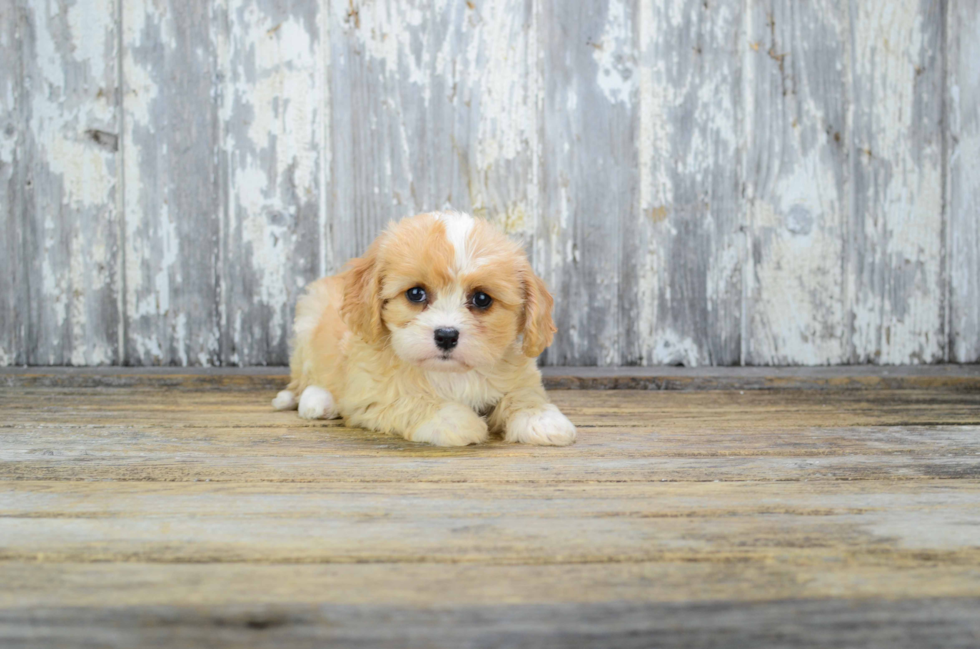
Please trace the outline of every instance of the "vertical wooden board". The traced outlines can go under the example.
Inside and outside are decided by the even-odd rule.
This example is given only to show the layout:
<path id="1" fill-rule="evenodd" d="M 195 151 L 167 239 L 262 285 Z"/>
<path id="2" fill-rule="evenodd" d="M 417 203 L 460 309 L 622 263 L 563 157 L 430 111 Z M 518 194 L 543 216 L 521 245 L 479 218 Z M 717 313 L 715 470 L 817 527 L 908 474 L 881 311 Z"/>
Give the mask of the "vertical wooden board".
<path id="1" fill-rule="evenodd" d="M 319 4 L 295 0 L 285 3 L 268 0 L 231 0 L 226 7 L 225 32 L 219 42 L 222 73 L 221 115 L 224 153 L 227 157 L 228 221 L 225 230 L 223 265 L 223 363 L 237 365 L 288 365 L 288 337 L 295 301 L 305 285 L 317 277 L 321 269 L 321 175 L 325 144 L 322 140 L 323 101 L 326 81 L 322 76 Z"/>
<path id="2" fill-rule="evenodd" d="M 638 193 L 638 87 L 637 6 L 632 0 L 592 0 L 572 3 L 555 0 L 542 0 L 537 20 L 542 77 L 541 150 L 540 168 L 541 214 L 536 233 L 535 259 L 555 295 L 555 318 L 559 333 L 545 357 L 546 364 L 613 365 L 638 361 L 622 346 L 621 331 L 635 325 L 636 298 L 622 292 L 636 287 L 620 281 L 643 249 L 634 242 L 635 231 L 626 225 L 637 223 Z"/>
<path id="3" fill-rule="evenodd" d="M 331 156 L 328 246 L 328 269 L 333 270 L 363 251 L 388 221 L 416 212 L 453 207 L 495 220 L 516 236 L 527 238 L 532 230 L 536 197 L 533 191 L 534 98 L 529 89 L 531 0 L 376 2 L 335 0 L 331 3 L 330 130 Z"/>
<path id="4" fill-rule="evenodd" d="M 530 254 L 539 207 L 537 155 L 538 121 L 538 84 L 533 0 L 497 0 L 474 4 L 473 12 L 466 19 L 474 33 L 467 37 L 468 63 L 456 82 L 456 87 L 464 92 L 461 104 L 474 114 L 459 113 L 455 129 L 460 135 L 453 135 L 463 184 L 452 189 L 454 195 L 461 195 L 473 214 L 493 221 L 511 236 L 520 239 Z M 474 76 L 476 81 L 467 81 L 468 76 Z"/>
<path id="5" fill-rule="evenodd" d="M 943 359 L 946 341 L 943 318 L 943 181 L 942 174 L 943 124 L 942 1 L 851 0 L 854 51 L 852 156 L 854 204 L 849 234 L 848 291 L 852 316 L 852 345 L 850 361 L 890 364 L 935 362 Z"/>
<path id="6" fill-rule="evenodd" d="M 123 127 L 126 241 L 125 256 L 126 363 L 137 365 L 212 365 L 220 363 L 220 229 L 225 203 L 225 188 L 220 176 L 216 46 L 211 3 L 144 0 L 123 0 Z"/>
<path id="7" fill-rule="evenodd" d="M 949 289 L 949 361 L 965 363 L 980 362 L 980 50 L 980 4 L 975 0 L 949 0 L 946 28 L 947 46 L 947 157 L 947 261 Z"/>
<path id="8" fill-rule="evenodd" d="M 642 0 L 639 32 L 642 55 L 640 72 L 640 210 L 625 239 L 627 257 L 621 282 L 632 303 L 621 303 L 625 364 L 738 365 L 741 351 L 742 266 L 744 254 L 739 179 L 739 141 L 741 82 L 740 55 L 744 46 L 741 0 L 712 0 L 704 2 Z"/>
<path id="9" fill-rule="evenodd" d="M 844 270 L 846 224 L 849 211 L 848 132 L 849 89 L 848 84 L 850 40 L 848 5 L 838 0 L 800 3 L 789 0 L 749 0 L 746 40 L 742 47 L 745 79 L 745 156 L 744 177 L 749 245 L 746 273 L 744 362 L 749 365 L 832 364 L 844 361 L 848 354 Z"/>
<path id="10" fill-rule="evenodd" d="M 16 279 L 20 296 L 12 322 L 18 331 L 17 350 L 7 350 L 20 362 L 35 365 L 102 365 L 118 362 L 117 266 L 118 220 L 116 189 L 118 138 L 116 98 L 116 4 L 110 0 L 79 0 L 71 5 L 19 2 L 5 8 L 12 22 L 3 31 L 15 35 L 12 44 L 20 59 L 4 74 L 21 78 L 6 90 L 20 95 L 3 100 L 5 104 L 19 103 L 18 116 L 4 127 L 4 149 L 12 143 L 15 166 L 6 186 L 11 195 L 8 218 Z"/>
<path id="11" fill-rule="evenodd" d="M 24 258 L 22 254 L 24 182 L 22 175 L 25 168 L 20 161 L 24 138 L 23 95 L 23 78 L 21 74 L 21 13 L 18 6 L 10 0 L 4 0 L 0 5 L 0 366 L 26 363 L 25 344 L 27 323 L 25 309 L 27 300 Z"/>

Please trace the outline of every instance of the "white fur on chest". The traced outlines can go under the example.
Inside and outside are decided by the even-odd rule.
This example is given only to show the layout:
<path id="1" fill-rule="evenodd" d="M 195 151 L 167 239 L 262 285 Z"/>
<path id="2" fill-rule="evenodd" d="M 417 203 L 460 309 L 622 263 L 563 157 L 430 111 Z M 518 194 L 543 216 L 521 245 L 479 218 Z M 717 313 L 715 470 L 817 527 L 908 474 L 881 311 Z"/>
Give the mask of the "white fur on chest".
<path id="1" fill-rule="evenodd" d="M 477 411 L 497 403 L 503 395 L 500 391 L 493 388 L 484 376 L 474 371 L 462 373 L 442 372 L 427 372 L 426 377 L 433 389 L 439 397 L 448 400 L 463 403 Z"/>

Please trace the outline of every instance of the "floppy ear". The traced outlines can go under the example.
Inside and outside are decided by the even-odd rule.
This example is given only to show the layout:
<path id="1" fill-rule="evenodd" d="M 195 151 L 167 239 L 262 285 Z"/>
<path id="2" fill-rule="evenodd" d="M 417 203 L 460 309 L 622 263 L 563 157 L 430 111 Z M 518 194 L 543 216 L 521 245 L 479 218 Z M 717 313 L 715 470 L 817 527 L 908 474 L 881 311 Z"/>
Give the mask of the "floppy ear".
<path id="1" fill-rule="evenodd" d="M 523 352 L 527 357 L 538 357 L 551 343 L 556 329 L 552 317 L 553 299 L 545 284 L 533 271 L 528 263 L 524 280 L 525 299 L 524 311 Z"/>
<path id="2" fill-rule="evenodd" d="M 369 342 L 377 341 L 385 335 L 385 327 L 382 319 L 381 274 L 378 265 L 378 254 L 379 244 L 377 239 L 362 257 L 352 259 L 343 273 L 344 287 L 343 303 L 341 309 L 341 314 L 350 329 Z"/>

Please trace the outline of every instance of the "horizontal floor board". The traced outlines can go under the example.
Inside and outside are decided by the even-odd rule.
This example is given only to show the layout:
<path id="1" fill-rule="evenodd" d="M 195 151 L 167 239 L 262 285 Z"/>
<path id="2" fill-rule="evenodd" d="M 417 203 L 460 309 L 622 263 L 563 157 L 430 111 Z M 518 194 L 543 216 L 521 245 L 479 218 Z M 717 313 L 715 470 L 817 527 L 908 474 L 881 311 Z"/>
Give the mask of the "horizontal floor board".
<path id="1" fill-rule="evenodd" d="M 551 397 L 580 427 L 580 441 L 568 448 L 543 448 L 497 443 L 459 449 L 435 448 L 368 431 L 344 428 L 340 422 L 304 421 L 293 412 L 272 412 L 265 391 L 179 393 L 144 389 L 56 389 L 20 388 L 5 390 L 0 397 L 6 420 L 0 427 L 0 479 L 105 480 L 415 481 L 438 482 L 717 480 L 783 480 L 980 477 L 980 427 L 966 424 L 980 421 L 980 395 L 942 391 L 726 392 L 556 391 Z"/>
<path id="2" fill-rule="evenodd" d="M 951 457 L 892 457 L 863 455 L 815 458 L 809 457 L 651 458 L 614 459 L 570 458 L 566 460 L 518 457 L 505 461 L 500 458 L 398 458 L 370 457 L 353 460 L 347 457 L 227 457 L 217 463 L 212 456 L 149 457 L 100 457 L 92 455 L 77 462 L 43 459 L 0 464 L 0 480 L 34 480 L 192 481 L 341 482 L 365 482 L 399 484 L 406 482 L 452 483 L 471 482 L 487 483 L 504 482 L 539 483 L 566 482 L 731 481 L 878 480 L 909 479 L 980 479 L 980 456 Z"/>
<path id="3" fill-rule="evenodd" d="M 201 608 L 246 605 L 377 605 L 418 609 L 482 606 L 498 604 L 594 604 L 611 601 L 669 603 L 727 601 L 756 602 L 840 597 L 852 600 L 880 598 L 980 597 L 980 566 L 858 561 L 797 561 L 781 559 L 769 561 L 696 562 L 670 561 L 575 564 L 518 565 L 386 563 L 352 564 L 170 564 L 129 562 L 69 563 L 41 561 L 0 561 L 0 611 L 37 611 L 51 606 L 89 609 L 164 606 Z"/>
<path id="4" fill-rule="evenodd" d="M 379 458 L 464 459 L 524 458 L 563 462 L 569 458 L 606 459 L 652 458 L 825 457 L 852 455 L 930 457 L 970 457 L 980 454 L 980 426 L 899 426 L 817 427 L 791 431 L 773 425 L 739 429 L 680 429 L 670 426 L 581 428 L 576 444 L 560 449 L 505 443 L 498 437 L 483 445 L 450 448 L 421 445 L 396 436 L 338 426 L 286 428 L 220 428 L 172 427 L 150 424 L 108 425 L 95 427 L 61 424 L 0 428 L 0 458 L 12 462 L 93 462 L 99 456 L 112 456 L 121 460 L 181 460 L 208 455 L 218 462 L 228 457 L 276 457 L 298 459 L 343 455 L 347 459 Z"/>
<path id="5" fill-rule="evenodd" d="M 9 482 L 0 486 L 0 525 L 4 532 L 0 560 L 114 561 L 319 563 L 340 562 L 424 562 L 543 563 L 675 560 L 720 562 L 805 557 L 811 562 L 847 561 L 980 564 L 980 482 L 934 481 L 916 483 L 756 484 L 525 485 L 459 485 L 405 484 L 396 489 L 366 485 L 145 484 Z"/>
<path id="6" fill-rule="evenodd" d="M 628 429 L 624 431 L 600 429 L 582 433 L 582 441 L 570 448 L 558 449 L 494 444 L 462 449 L 433 449 L 378 435 L 341 429 L 313 440 L 303 432 L 241 435 L 235 430 L 208 429 L 208 435 L 168 434 L 164 431 L 112 429 L 43 429 L 26 434 L 10 430 L 0 433 L 0 480 L 216 481 L 433 483 L 683 481 L 768 481 L 969 478 L 980 479 L 980 431 L 969 429 L 838 429 L 807 434 L 805 441 L 769 431 L 765 434 L 737 436 L 693 435 L 687 439 Z M 823 440 L 838 446 L 820 449 Z"/>
<path id="7" fill-rule="evenodd" d="M 232 647 L 346 647 L 451 648 L 512 647 L 624 649 L 656 647 L 700 648 L 709 647 L 784 647 L 822 649 L 829 647 L 911 649 L 926 647 L 974 649 L 980 636 L 979 597 L 849 600 L 834 599 L 658 604 L 615 601 L 590 604 L 516 605 L 502 602 L 478 607 L 450 606 L 445 595 L 437 605 L 420 609 L 367 605 L 263 606 L 208 607 L 38 608 L 26 615 L 18 611 L 0 611 L 0 638 L 6 648 L 83 647 L 162 647 L 185 646 Z"/>
<path id="8" fill-rule="evenodd" d="M 896 391 L 726 391 L 694 392 L 598 391 L 551 391 L 549 396 L 579 426 L 655 426 L 682 429 L 723 429 L 779 426 L 786 431 L 825 426 L 883 426 L 965 424 L 980 425 L 980 392 L 910 390 Z M 11 388 L 0 391 L 0 406 L 4 414 L 0 427 L 35 426 L 52 423 L 92 426 L 114 426 L 122 424 L 157 424 L 174 427 L 331 427 L 337 423 L 301 420 L 294 411 L 273 412 L 270 403 L 274 393 L 262 391 L 173 392 L 139 388 L 113 389 L 61 389 Z"/>

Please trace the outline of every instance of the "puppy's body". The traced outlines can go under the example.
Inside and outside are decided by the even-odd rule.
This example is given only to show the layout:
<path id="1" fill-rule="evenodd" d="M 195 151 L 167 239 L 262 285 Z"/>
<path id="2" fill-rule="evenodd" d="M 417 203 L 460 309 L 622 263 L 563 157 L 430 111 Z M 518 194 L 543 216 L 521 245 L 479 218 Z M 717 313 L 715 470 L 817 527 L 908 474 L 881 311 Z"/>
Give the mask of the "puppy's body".
<path id="1" fill-rule="evenodd" d="M 343 273 L 313 282 L 297 305 L 290 385 L 272 403 L 279 409 L 297 407 L 305 418 L 344 418 L 349 424 L 440 445 L 462 445 L 486 441 L 489 431 L 501 433 L 507 441 L 559 445 L 574 442 L 576 428 L 547 400 L 535 360 L 552 338 L 551 299 L 540 279 L 535 276 L 520 248 L 486 223 L 463 214 L 439 213 L 414 216 L 388 227 L 363 257 L 353 260 Z"/>

